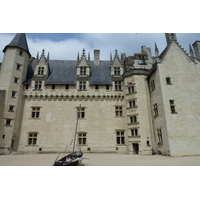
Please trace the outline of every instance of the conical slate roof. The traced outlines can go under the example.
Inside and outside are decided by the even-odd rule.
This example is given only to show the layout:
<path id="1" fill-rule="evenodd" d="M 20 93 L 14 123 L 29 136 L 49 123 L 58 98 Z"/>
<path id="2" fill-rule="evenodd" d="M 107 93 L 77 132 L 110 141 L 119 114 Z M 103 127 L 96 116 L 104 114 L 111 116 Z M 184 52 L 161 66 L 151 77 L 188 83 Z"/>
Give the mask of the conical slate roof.
<path id="1" fill-rule="evenodd" d="M 9 47 L 17 47 L 22 49 L 28 52 L 31 57 L 31 54 L 30 54 L 27 42 L 25 33 L 17 33 L 13 39 L 10 43 L 11 44 L 6 45 L 4 49 L 3 48 L 3 52 L 5 52 L 8 46 Z"/>

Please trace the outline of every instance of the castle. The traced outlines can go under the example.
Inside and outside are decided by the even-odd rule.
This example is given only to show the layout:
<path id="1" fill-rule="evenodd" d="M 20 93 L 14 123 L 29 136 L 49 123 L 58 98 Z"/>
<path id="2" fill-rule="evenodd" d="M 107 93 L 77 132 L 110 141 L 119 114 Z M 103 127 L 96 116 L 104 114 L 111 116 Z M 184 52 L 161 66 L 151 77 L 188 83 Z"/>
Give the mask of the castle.
<path id="1" fill-rule="evenodd" d="M 78 52 L 77 60 L 51 60 L 45 51 L 33 58 L 29 50 L 25 34 L 16 34 L 12 41 L 3 49 L 4 57 L 0 67 L 0 154 L 8 154 L 13 151 L 21 153 L 64 152 L 67 144 L 70 151 L 70 144 L 73 138 L 76 125 L 77 117 L 79 118 L 77 133 L 77 140 L 83 152 L 110 152 L 145 155 L 156 154 L 175 156 L 200 155 L 200 45 L 200 41 L 194 42 L 190 49 L 190 55 L 185 52 L 179 44 L 175 33 L 166 33 L 166 47 L 161 54 L 155 43 L 155 57 L 151 53 L 151 49 L 144 46 L 141 47 L 141 52 L 128 56 L 124 53 L 119 55 L 117 50 L 110 56 L 110 60 L 100 60 L 100 50 L 94 50 L 94 60 L 90 60 L 90 55 L 83 50 L 80 56 Z M 80 107 L 80 115 L 77 114 Z"/>

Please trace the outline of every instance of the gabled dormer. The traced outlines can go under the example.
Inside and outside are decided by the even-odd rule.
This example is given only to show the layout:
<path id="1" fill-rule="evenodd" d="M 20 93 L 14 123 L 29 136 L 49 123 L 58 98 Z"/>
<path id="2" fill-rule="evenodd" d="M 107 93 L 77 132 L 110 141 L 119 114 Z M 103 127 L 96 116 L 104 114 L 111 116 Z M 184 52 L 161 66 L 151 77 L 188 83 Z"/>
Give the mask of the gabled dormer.
<path id="1" fill-rule="evenodd" d="M 88 54 L 88 59 L 85 54 L 85 48 L 84 50 L 83 48 L 81 57 L 79 60 L 79 54 L 78 52 L 77 63 L 77 76 L 80 77 L 89 77 L 90 73 L 90 54 Z"/>
<path id="2" fill-rule="evenodd" d="M 36 62 L 37 63 L 34 70 L 34 75 L 32 81 L 32 88 L 36 90 L 41 90 L 44 85 L 44 83 L 46 80 L 49 74 L 49 53 L 46 59 L 45 52 L 45 50 L 43 49 L 40 57 L 39 59 L 39 55 L 37 55 Z"/>
<path id="3" fill-rule="evenodd" d="M 112 60 L 112 56 L 111 54 L 110 60 L 111 66 L 110 64 L 111 69 L 111 73 L 112 77 L 121 77 L 123 75 L 124 71 L 123 64 L 123 60 L 119 58 L 118 52 L 119 51 L 115 50 L 115 54 L 113 59 Z"/>

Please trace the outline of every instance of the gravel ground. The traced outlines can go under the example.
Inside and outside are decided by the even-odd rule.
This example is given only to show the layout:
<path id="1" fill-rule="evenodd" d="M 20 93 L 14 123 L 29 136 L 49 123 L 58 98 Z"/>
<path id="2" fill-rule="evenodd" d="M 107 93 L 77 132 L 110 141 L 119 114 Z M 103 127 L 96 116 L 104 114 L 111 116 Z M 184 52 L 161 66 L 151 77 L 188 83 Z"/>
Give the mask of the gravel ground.
<path id="1" fill-rule="evenodd" d="M 82 157 L 86 158 L 82 160 L 82 166 L 200 166 L 200 156 L 178 157 L 172 157 L 157 155 L 150 155 L 146 156 L 142 155 L 135 155 L 117 154 L 113 154 L 105 153 L 107 154 L 95 153 L 87 153 Z M 12 155 L 1 155 L 0 158 L 0 166 L 52 166 L 54 162 L 58 155 L 59 154 L 22 154 L 16 155 L 10 154 Z"/>

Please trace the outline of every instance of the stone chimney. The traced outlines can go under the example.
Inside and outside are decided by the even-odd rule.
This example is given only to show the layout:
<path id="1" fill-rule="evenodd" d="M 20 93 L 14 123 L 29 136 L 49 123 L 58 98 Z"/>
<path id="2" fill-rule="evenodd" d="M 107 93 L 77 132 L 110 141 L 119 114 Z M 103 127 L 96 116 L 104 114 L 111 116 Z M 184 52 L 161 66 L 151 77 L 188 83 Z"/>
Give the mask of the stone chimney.
<path id="1" fill-rule="evenodd" d="M 195 57 L 200 60 L 200 41 L 196 41 L 192 44 L 194 51 Z"/>
<path id="2" fill-rule="evenodd" d="M 100 65 L 100 50 L 94 50 L 94 65 Z"/>

